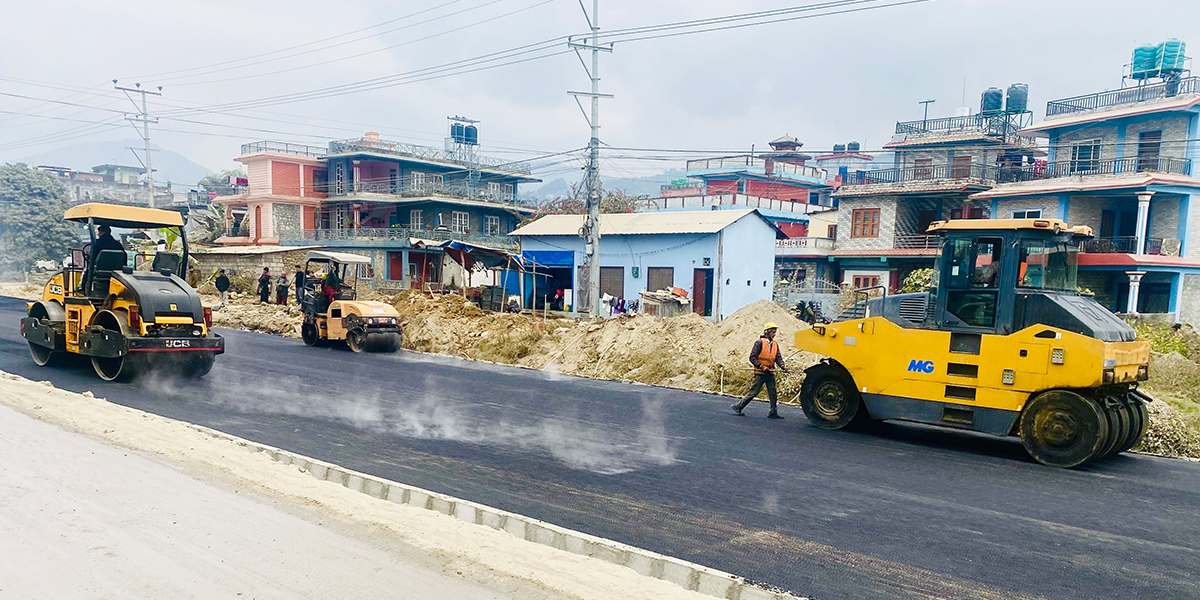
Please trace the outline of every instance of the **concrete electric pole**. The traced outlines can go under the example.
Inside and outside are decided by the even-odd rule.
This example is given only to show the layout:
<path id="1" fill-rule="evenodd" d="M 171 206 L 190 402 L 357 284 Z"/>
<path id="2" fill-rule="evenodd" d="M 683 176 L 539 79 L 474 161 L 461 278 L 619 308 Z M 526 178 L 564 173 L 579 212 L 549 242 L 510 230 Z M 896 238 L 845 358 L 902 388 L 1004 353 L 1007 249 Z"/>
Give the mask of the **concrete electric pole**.
<path id="1" fill-rule="evenodd" d="M 605 47 L 599 45 L 598 0 L 593 0 L 593 11 L 589 19 L 585 9 L 584 14 L 588 20 L 591 30 L 591 44 L 568 41 L 568 46 L 575 50 L 582 63 L 583 59 L 578 50 L 591 50 L 591 69 L 583 62 L 591 80 L 591 92 L 568 92 L 579 103 L 579 96 L 591 97 L 591 115 L 588 121 L 591 127 L 591 136 L 588 146 L 589 154 L 585 177 L 586 201 L 586 216 L 583 234 L 586 240 L 585 250 L 588 278 L 586 290 L 590 315 L 599 315 L 600 289 L 600 264 L 599 260 L 601 184 L 599 173 L 599 99 L 613 96 L 599 93 L 599 51 L 612 52 L 611 44 Z M 584 111 L 585 119 L 588 112 Z"/>
<path id="2" fill-rule="evenodd" d="M 155 196 L 150 141 L 149 123 L 157 123 L 157 119 L 151 119 L 147 109 L 147 94 L 161 96 L 162 87 L 160 85 L 157 91 L 149 91 L 141 88 L 140 83 L 136 83 L 134 88 L 123 87 L 117 85 L 117 80 L 113 80 L 115 89 L 126 93 L 127 98 L 134 104 L 135 108 L 139 108 L 137 103 L 128 93 L 133 92 L 141 95 L 141 102 L 138 117 L 127 117 L 127 120 L 137 128 L 136 124 L 141 122 L 142 128 L 140 133 L 145 145 L 144 149 L 145 155 L 144 166 L 146 170 L 149 195 L 148 207 L 155 208 Z"/>

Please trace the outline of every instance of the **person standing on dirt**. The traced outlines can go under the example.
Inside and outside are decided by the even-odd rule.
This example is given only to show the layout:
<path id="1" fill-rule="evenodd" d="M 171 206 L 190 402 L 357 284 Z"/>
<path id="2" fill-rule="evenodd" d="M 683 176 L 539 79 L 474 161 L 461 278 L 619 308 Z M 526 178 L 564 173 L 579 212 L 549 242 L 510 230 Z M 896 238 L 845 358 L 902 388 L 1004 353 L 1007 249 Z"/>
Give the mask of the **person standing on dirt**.
<path id="1" fill-rule="evenodd" d="M 189 266 L 186 275 L 186 280 L 189 285 L 195 289 L 200 287 L 200 272 L 193 266 Z"/>
<path id="2" fill-rule="evenodd" d="M 764 331 L 762 335 L 754 344 L 750 353 L 749 360 L 754 369 L 754 383 L 741 401 L 731 406 L 737 416 L 744 416 L 743 410 L 760 392 L 765 385 L 767 389 L 770 404 L 769 419 L 784 419 L 777 413 L 777 392 L 775 376 L 775 369 L 785 372 L 790 372 L 786 367 L 778 345 L 774 340 L 777 332 L 777 325 L 773 322 L 769 322 L 764 325 Z"/>
<path id="3" fill-rule="evenodd" d="M 230 287 L 230 281 L 226 273 L 225 269 L 220 269 L 217 276 L 214 281 L 214 285 L 219 293 L 220 299 L 218 307 L 223 308 L 226 304 L 228 300 L 228 291 Z"/>
<path id="4" fill-rule="evenodd" d="M 303 269 L 301 265 L 297 264 L 295 267 L 295 273 L 293 279 L 296 291 L 295 297 L 298 305 L 303 305 L 305 294 L 305 286 L 307 278 L 307 274 Z"/>
<path id="5" fill-rule="evenodd" d="M 269 295 L 272 284 L 272 278 L 269 271 L 269 267 L 264 267 L 262 274 L 258 279 L 258 284 L 257 291 L 260 303 L 265 304 L 269 302 Z"/>
<path id="6" fill-rule="evenodd" d="M 276 282 L 276 303 L 280 305 L 284 305 L 287 303 L 287 299 L 289 287 L 289 283 L 285 275 L 280 275 Z"/>

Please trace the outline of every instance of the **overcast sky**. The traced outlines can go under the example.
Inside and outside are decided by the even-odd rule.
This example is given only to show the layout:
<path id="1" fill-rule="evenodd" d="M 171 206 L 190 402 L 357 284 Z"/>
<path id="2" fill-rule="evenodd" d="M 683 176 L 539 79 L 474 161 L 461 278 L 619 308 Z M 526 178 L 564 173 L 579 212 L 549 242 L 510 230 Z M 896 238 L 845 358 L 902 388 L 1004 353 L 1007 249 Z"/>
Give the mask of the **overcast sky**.
<path id="1" fill-rule="evenodd" d="M 614 147 L 747 150 L 789 132 L 815 151 L 855 139 L 872 149 L 889 140 L 895 121 L 922 118 L 920 100 L 935 99 L 930 116 L 947 116 L 963 105 L 977 107 L 982 89 L 1022 81 L 1030 86 L 1031 105 L 1040 120 L 1047 100 L 1120 87 L 1122 69 L 1135 45 L 1177 36 L 1200 50 L 1200 23 L 1197 0 L 933 0 L 922 3 L 732 30 L 621 44 L 601 58 L 602 91 L 616 95 L 602 104 L 602 140 Z M 20 11 L 7 10 L 0 46 L 0 92 L 119 110 L 132 108 L 127 100 L 113 94 L 111 80 L 163 87 L 163 98 L 151 100 L 151 112 L 248 100 L 339 85 L 434 66 L 587 30 L 578 0 L 361 0 L 357 2 L 212 0 L 172 1 L 61 0 L 51 3 L 24 2 Z M 318 144 L 376 129 L 386 139 L 440 146 L 451 114 L 479 119 L 484 153 L 510 158 L 581 148 L 590 136 L 585 120 L 566 90 L 587 90 L 588 78 L 575 55 L 563 55 L 467 74 L 231 114 L 194 113 L 176 116 L 203 124 L 164 119 L 152 135 L 155 143 L 213 169 L 230 168 L 242 142 L 271 139 Z M 117 113 L 0 95 L 0 110 L 42 115 L 38 117 L 0 113 L 0 160 L 12 160 L 78 142 L 136 137 Z M 815 0 L 601 0 L 600 23 L 604 29 L 634 27 L 803 5 Z M 616 176 L 643 175 L 682 165 L 682 160 L 653 160 L 610 159 L 603 167 Z M 244 62 L 231 62 L 370 27 L 441 5 L 446 6 L 352 35 Z M 577 162 L 543 168 L 542 178 L 576 177 Z"/>

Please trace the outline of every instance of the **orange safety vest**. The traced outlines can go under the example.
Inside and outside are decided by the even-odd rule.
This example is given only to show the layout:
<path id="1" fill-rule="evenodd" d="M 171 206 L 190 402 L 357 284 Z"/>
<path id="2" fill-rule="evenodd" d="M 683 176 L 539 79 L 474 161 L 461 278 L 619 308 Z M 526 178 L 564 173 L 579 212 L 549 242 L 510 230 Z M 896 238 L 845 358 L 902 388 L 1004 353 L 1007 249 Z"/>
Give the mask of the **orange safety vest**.
<path id="1" fill-rule="evenodd" d="M 760 352 L 757 358 L 759 363 L 755 366 L 755 373 L 764 373 L 769 369 L 774 368 L 778 351 L 778 347 L 777 343 L 765 337 L 761 337 L 762 344 Z"/>

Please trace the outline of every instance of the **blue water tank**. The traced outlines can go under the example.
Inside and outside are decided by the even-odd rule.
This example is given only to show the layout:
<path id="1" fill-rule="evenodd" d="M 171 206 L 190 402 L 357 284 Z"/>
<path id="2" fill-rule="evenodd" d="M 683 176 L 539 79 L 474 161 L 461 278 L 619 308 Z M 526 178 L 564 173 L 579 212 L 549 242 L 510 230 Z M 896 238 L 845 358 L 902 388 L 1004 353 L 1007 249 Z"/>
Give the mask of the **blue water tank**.
<path id="1" fill-rule="evenodd" d="M 1131 78 L 1140 80 L 1157 76 L 1158 72 L 1159 57 L 1158 54 L 1159 50 L 1158 46 L 1148 44 L 1144 44 L 1137 47 L 1133 52 L 1131 64 Z"/>
<path id="2" fill-rule="evenodd" d="M 455 143 L 464 143 L 464 128 L 463 124 L 455 122 L 451 126 L 451 137 Z"/>
<path id="3" fill-rule="evenodd" d="M 861 147 L 859 143 L 855 141 L 852 141 L 847 144 L 846 148 L 848 152 L 859 152 Z"/>
<path id="4" fill-rule="evenodd" d="M 983 92 L 981 96 L 981 113 L 989 113 L 1000 112 L 1003 107 L 1004 94 L 1001 89 L 994 87 L 990 87 Z"/>
<path id="5" fill-rule="evenodd" d="M 1021 83 L 1014 83 L 1008 87 L 1005 110 L 1009 112 L 1026 112 L 1028 105 L 1028 85 Z"/>
<path id="6" fill-rule="evenodd" d="M 478 129 L 473 125 L 466 125 L 464 133 L 464 143 L 468 145 L 478 145 Z"/>
<path id="7" fill-rule="evenodd" d="M 1182 71 L 1184 68 L 1185 54 L 1185 43 L 1179 39 L 1173 38 L 1169 38 L 1160 45 L 1161 51 L 1159 52 L 1160 62 L 1160 70 L 1164 73 L 1172 73 Z"/>
<path id="8" fill-rule="evenodd" d="M 842 153 L 846 151 L 846 145 L 842 144 L 835 144 L 833 148 L 833 152 L 836 153 Z"/>

